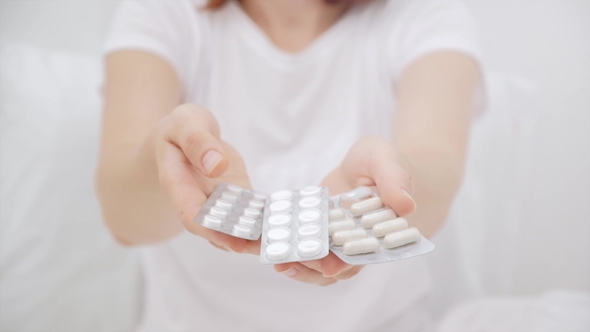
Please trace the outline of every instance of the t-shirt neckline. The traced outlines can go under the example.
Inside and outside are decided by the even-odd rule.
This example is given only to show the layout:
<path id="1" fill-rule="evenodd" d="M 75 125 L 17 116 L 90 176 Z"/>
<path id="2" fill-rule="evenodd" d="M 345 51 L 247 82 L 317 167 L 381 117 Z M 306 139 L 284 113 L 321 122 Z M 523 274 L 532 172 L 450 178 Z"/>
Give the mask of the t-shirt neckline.
<path id="1" fill-rule="evenodd" d="M 333 44 L 345 37 L 348 23 L 352 19 L 353 13 L 358 7 L 353 5 L 331 26 L 314 39 L 303 50 L 296 52 L 290 52 L 283 50 L 276 46 L 268 36 L 248 15 L 237 1 L 229 1 L 227 5 L 229 10 L 235 12 L 236 23 L 249 35 L 249 41 L 255 44 L 255 46 L 261 48 L 262 53 L 268 55 L 277 60 L 289 63 L 304 61 L 314 57 L 318 54 L 327 49 Z"/>

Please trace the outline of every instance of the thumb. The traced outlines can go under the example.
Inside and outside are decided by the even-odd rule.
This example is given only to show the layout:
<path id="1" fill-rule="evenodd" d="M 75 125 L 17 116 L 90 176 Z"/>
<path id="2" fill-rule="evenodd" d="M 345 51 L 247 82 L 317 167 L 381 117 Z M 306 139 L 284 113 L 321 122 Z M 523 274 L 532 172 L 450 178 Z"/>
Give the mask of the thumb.
<path id="1" fill-rule="evenodd" d="M 200 170 L 203 174 L 209 177 L 218 177 L 224 173 L 228 167 L 229 161 L 227 154 L 219 137 L 219 127 L 217 122 L 213 115 L 205 109 L 197 105 L 189 104 L 184 104 L 176 108 L 171 115 L 172 119 L 166 129 L 166 137 L 169 142 L 178 146 L 193 166 Z"/>
<path id="2" fill-rule="evenodd" d="M 380 193 L 383 203 L 393 209 L 396 214 L 400 216 L 404 216 L 410 214 L 415 211 L 417 207 L 415 202 L 412 197 L 413 182 L 410 173 L 409 163 L 398 153 L 395 150 L 390 142 L 380 137 L 374 136 L 367 136 L 360 140 L 349 152 L 342 166 L 348 178 L 348 182 L 356 186 L 363 185 L 368 186 L 375 185 Z"/>

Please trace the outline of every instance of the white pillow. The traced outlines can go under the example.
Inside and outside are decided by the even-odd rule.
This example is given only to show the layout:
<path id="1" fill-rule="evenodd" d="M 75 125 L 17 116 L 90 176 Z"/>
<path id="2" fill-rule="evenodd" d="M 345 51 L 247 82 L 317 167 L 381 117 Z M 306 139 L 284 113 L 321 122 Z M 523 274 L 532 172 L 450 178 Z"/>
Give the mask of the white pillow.
<path id="1" fill-rule="evenodd" d="M 51 51 L 24 45 L 11 45 L 2 49 L 0 55 L 0 285 L 0 331 L 94 331 L 107 330 L 120 331 L 132 329 L 137 316 L 141 281 L 136 251 L 120 248 L 109 236 L 102 223 L 93 187 L 93 176 L 97 154 L 100 119 L 100 100 L 101 60 L 85 56 Z"/>

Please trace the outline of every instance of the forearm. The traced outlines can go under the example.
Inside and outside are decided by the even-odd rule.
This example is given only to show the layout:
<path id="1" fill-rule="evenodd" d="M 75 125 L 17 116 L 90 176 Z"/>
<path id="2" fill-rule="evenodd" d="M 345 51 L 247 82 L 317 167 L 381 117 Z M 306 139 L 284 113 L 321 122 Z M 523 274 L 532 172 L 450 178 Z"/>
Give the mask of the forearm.
<path id="1" fill-rule="evenodd" d="M 167 239 L 175 235 L 182 229 L 182 225 L 162 189 L 159 183 L 155 163 L 146 149 L 121 148 L 101 157 L 96 178 L 98 195 L 101 202 L 103 217 L 107 226 L 118 241 L 127 245 L 159 242 Z"/>
<path id="2" fill-rule="evenodd" d="M 456 153 L 435 148 L 411 148 L 401 152 L 409 165 L 413 184 L 412 196 L 416 203 L 418 209 L 408 217 L 409 221 L 421 231 L 423 235 L 429 237 L 436 233 L 444 224 L 453 201 L 462 181 L 464 169 L 464 156 Z"/>

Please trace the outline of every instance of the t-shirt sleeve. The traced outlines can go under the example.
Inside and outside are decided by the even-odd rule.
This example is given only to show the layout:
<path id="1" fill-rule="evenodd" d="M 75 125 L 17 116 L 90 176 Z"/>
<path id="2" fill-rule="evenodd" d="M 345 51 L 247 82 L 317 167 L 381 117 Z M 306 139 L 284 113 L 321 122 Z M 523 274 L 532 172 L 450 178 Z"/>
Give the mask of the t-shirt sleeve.
<path id="1" fill-rule="evenodd" d="M 197 56 L 199 43 L 198 32 L 198 26 L 196 19 L 198 9 L 194 1 L 130 0 L 125 0 L 121 4 L 112 21 L 104 50 L 105 55 L 124 50 L 136 50 L 148 52 L 160 57 L 169 63 L 176 72 L 185 89 L 189 78 L 187 77 L 190 55 Z"/>
<path id="2" fill-rule="evenodd" d="M 399 79 L 407 67 L 416 60 L 430 53 L 442 51 L 451 51 L 466 54 L 481 63 L 481 54 L 478 39 L 478 35 L 475 22 L 471 14 L 464 4 L 455 0 L 421 0 L 413 2 L 409 5 L 402 21 L 406 23 L 401 34 L 393 36 L 388 44 L 394 79 Z"/>

